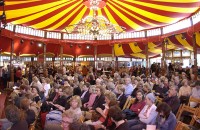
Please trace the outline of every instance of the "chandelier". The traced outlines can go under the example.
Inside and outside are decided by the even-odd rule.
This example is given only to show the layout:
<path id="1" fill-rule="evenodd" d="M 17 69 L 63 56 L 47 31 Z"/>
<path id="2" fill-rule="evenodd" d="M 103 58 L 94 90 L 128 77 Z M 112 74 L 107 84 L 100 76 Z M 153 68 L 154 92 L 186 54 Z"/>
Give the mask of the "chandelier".
<path id="1" fill-rule="evenodd" d="M 97 16 L 97 10 L 100 8 L 102 8 L 106 5 L 105 0 L 104 1 L 100 0 L 88 0 L 83 3 L 91 10 L 93 10 L 93 15 L 91 16 L 87 16 L 79 21 L 77 24 L 67 26 L 65 29 L 68 34 L 76 34 L 80 36 L 92 35 L 95 39 L 96 38 L 99 36 L 111 36 L 114 34 L 119 34 L 125 31 L 126 29 L 126 28 L 121 26 L 110 23 L 104 16 Z"/>

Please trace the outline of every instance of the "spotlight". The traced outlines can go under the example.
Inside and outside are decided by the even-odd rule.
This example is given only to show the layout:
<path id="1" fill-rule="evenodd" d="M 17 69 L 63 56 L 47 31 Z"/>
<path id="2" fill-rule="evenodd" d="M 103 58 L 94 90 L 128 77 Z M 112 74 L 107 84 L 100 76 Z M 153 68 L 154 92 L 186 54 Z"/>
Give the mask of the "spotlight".
<path id="1" fill-rule="evenodd" d="M 123 45 L 120 44 L 118 44 L 118 48 L 119 48 Z"/>
<path id="2" fill-rule="evenodd" d="M 70 48 L 74 47 L 73 46 L 73 44 L 70 44 Z"/>
<path id="3" fill-rule="evenodd" d="M 81 48 L 81 45 L 78 45 L 79 48 Z"/>
<path id="4" fill-rule="evenodd" d="M 0 0 L 0 6 L 4 6 L 4 0 Z"/>
<path id="5" fill-rule="evenodd" d="M 38 47 L 42 47 L 42 44 L 40 43 L 38 43 Z"/>
<path id="6" fill-rule="evenodd" d="M 90 45 L 88 45 L 87 44 L 86 49 L 90 49 Z"/>
<path id="7" fill-rule="evenodd" d="M 34 41 L 30 41 L 30 44 L 33 45 L 34 43 Z"/>
<path id="8" fill-rule="evenodd" d="M 24 42 L 23 38 L 22 40 L 21 38 L 20 43 L 23 44 Z"/>
<path id="9" fill-rule="evenodd" d="M 186 40 L 186 38 L 184 34 L 182 34 L 181 38 L 183 39 L 181 40 Z"/>

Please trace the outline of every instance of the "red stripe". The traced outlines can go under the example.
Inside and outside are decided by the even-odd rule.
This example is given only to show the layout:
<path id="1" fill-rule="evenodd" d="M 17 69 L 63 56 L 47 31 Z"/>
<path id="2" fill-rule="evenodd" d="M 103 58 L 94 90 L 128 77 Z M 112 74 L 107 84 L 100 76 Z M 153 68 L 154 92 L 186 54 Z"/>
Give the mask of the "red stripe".
<path id="1" fill-rule="evenodd" d="M 57 30 L 62 30 L 68 26 L 69 26 L 69 25 L 75 18 L 75 16 L 76 18 L 79 13 L 84 7 L 83 5 L 73 16 L 69 18 L 66 22 L 56 29 Z M 66 15 L 68 15 L 72 12 L 68 12 L 70 13 L 65 14 L 62 19 L 58 19 L 57 21 L 59 22 L 60 21 L 66 17 L 68 16 Z M 88 14 L 89 13 L 89 9 L 87 9 L 84 15 Z M 56 21 L 55 23 L 57 23 Z M 83 18 L 84 18 L 84 17 L 83 16 Z M 80 18 L 80 20 L 81 20 L 81 19 Z M 78 22 L 78 21 L 77 20 L 77 22 Z"/>
<path id="2" fill-rule="evenodd" d="M 143 21 L 138 21 L 140 20 L 136 19 L 122 10 L 115 5 L 111 3 L 110 4 L 114 7 L 121 13 L 133 21 L 137 24 L 145 28 L 151 27 L 149 26 L 151 25 L 141 22 Z M 124 18 L 124 20 L 125 20 L 125 19 Z"/>
<path id="3" fill-rule="evenodd" d="M 9 19 L 6 20 L 9 22 L 16 21 L 17 20 L 28 17 L 29 16 L 42 12 L 46 10 L 48 10 L 55 7 L 62 5 L 63 4 L 59 4 L 59 5 L 48 8 L 40 11 L 32 14 L 26 15 L 20 17 Z M 26 23 L 23 25 L 31 25 L 33 24 Z M 67 6 L 66 5 L 66 7 L 67 7 Z M 38 22 L 37 21 L 37 23 L 38 23 Z"/>
<path id="4" fill-rule="evenodd" d="M 6 5 L 6 1 L 5 3 L 6 7 L 5 5 L 5 10 L 15 10 L 25 8 L 36 6 L 50 3 L 56 2 L 56 0 L 42 0 L 40 1 L 30 2 L 26 3 L 16 4 L 10 5 Z M 7 1 L 9 0 L 5 0 Z"/>
<path id="5" fill-rule="evenodd" d="M 186 13 L 170 12 L 170 11 L 163 11 L 163 10 L 155 9 L 150 7 L 147 7 L 142 5 L 138 5 L 138 4 L 131 3 L 126 1 L 124 3 L 129 4 L 129 5 L 132 5 L 132 6 L 149 12 L 151 12 L 155 14 L 164 15 L 164 16 L 172 17 L 173 18 L 187 17 L 191 15 L 191 13 L 187 13 L 187 12 Z M 147 21 L 150 21 L 151 19 L 146 18 Z M 152 21 L 154 21 L 153 23 L 155 22 L 155 24 L 159 24 L 159 23 L 156 23 L 156 21 L 152 20 Z M 133 11 L 132 12 L 134 12 L 134 14 L 138 14 Z M 141 17 L 141 15 L 138 16 Z M 143 16 L 144 18 L 143 19 L 146 17 Z M 130 9 L 128 9 L 130 11 Z M 123 7 L 126 8 L 126 7 Z"/>
<path id="6" fill-rule="evenodd" d="M 185 49 L 185 47 L 176 39 L 175 35 L 171 36 L 169 38 L 172 43 L 176 45 L 174 46 L 181 48 L 181 49 Z"/>
<path id="7" fill-rule="evenodd" d="M 154 4 L 167 6 L 178 7 L 184 7 L 182 8 L 187 7 L 188 8 L 195 7 L 199 7 L 200 1 L 198 2 L 183 3 L 185 2 L 183 1 L 182 3 L 178 2 L 180 3 L 176 2 L 178 3 L 172 2 L 161 2 L 157 1 L 145 0 L 141 0 L 143 2 L 150 3 Z M 139 1 L 140 1 L 140 0 L 136 0 Z"/>
<path id="8" fill-rule="evenodd" d="M 62 7 L 63 8 L 58 9 L 47 14 L 38 18 L 24 24 L 27 25 L 33 25 L 45 20 L 48 19 L 57 14 L 63 10 L 74 4 L 76 2 L 74 2 L 70 4 Z M 66 13 L 64 16 L 60 18 L 54 22 L 53 21 L 53 25 L 52 23 L 51 26 L 49 25 L 44 28 L 40 28 L 43 29 L 48 28 L 55 24 L 59 21 L 58 20 L 61 20 L 65 18 L 66 17 Z M 67 13 L 67 14 L 68 15 L 70 12 Z"/>
<path id="9" fill-rule="evenodd" d="M 124 20 L 119 17 L 108 5 L 107 8 L 111 15 L 112 15 L 116 22 L 118 22 L 118 25 L 121 26 L 125 27 L 126 29 L 126 31 L 133 31 L 132 27 L 131 27 L 124 22 Z"/>

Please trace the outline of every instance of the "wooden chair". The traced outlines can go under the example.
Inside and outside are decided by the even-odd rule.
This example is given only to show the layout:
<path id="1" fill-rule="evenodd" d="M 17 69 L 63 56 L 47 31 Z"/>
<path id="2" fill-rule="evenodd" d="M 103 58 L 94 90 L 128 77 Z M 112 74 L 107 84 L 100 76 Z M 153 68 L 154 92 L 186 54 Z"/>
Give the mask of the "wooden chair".
<path id="1" fill-rule="evenodd" d="M 174 130 L 190 130 L 190 129 L 187 124 L 184 123 L 180 121 L 178 121 L 176 127 L 176 129 Z"/>
<path id="2" fill-rule="evenodd" d="M 127 108 L 131 108 L 130 107 L 136 100 L 136 98 L 130 98 L 128 104 L 127 103 Z"/>
<path id="3" fill-rule="evenodd" d="M 194 115 L 193 114 L 192 119 L 190 123 L 191 126 L 194 126 L 194 123 L 198 120 L 200 120 L 200 108 L 197 108 Z"/>
<path id="4" fill-rule="evenodd" d="M 37 118 L 31 125 L 30 123 L 29 130 L 35 130 L 35 126 L 37 121 Z"/>
<path id="5" fill-rule="evenodd" d="M 128 109 L 131 105 L 132 104 L 135 102 L 135 98 L 128 97 L 124 105 L 122 110 Z"/>
<path id="6" fill-rule="evenodd" d="M 129 97 L 127 98 L 122 110 L 126 109 L 129 101 L 131 97 Z"/>
<path id="7" fill-rule="evenodd" d="M 156 105 L 160 105 L 158 104 L 162 103 L 163 98 L 160 98 L 158 95 L 156 98 Z"/>
<path id="8" fill-rule="evenodd" d="M 178 111 L 176 115 L 177 120 L 180 120 L 180 118 L 183 112 L 185 111 L 191 113 L 192 113 L 193 116 L 197 108 L 193 108 L 184 104 L 180 106 Z"/>
<path id="9" fill-rule="evenodd" d="M 199 98 L 195 98 L 191 96 L 190 96 L 188 104 L 189 107 L 190 105 L 190 103 L 193 102 L 197 104 L 198 107 L 200 104 L 200 99 Z"/>

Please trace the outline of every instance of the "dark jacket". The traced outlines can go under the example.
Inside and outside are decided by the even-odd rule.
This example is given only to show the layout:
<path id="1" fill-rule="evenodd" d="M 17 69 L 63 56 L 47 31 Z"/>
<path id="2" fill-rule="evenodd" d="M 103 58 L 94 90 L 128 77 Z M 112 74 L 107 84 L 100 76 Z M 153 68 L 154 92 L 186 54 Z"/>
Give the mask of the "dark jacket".
<path id="1" fill-rule="evenodd" d="M 119 94 L 117 97 L 117 101 L 119 101 L 119 105 L 122 110 L 123 108 L 123 107 L 127 99 L 127 98 L 124 93 L 123 95 L 119 97 Z"/>
<path id="2" fill-rule="evenodd" d="M 160 117 L 159 113 L 156 120 L 156 124 L 155 124 L 157 129 L 162 130 L 175 130 L 176 124 L 176 116 L 171 112 L 169 116 L 167 117 L 163 123 L 161 123 L 162 121 L 162 117 Z"/>
<path id="3" fill-rule="evenodd" d="M 171 108 L 173 113 L 176 114 L 180 105 L 180 101 L 178 97 L 179 96 L 175 96 L 171 97 L 167 97 L 163 99 L 163 102 L 166 102 Z"/>
<path id="4" fill-rule="evenodd" d="M 82 99 L 81 98 L 82 104 L 84 104 L 89 101 L 90 94 L 88 90 Z M 84 92 L 83 90 L 81 94 L 81 97 Z"/>
<path id="5" fill-rule="evenodd" d="M 98 107 L 102 109 L 103 111 L 105 107 L 104 105 L 105 103 L 105 99 L 104 95 L 99 95 L 101 96 L 96 96 L 95 100 L 92 107 L 92 110 L 96 110 L 97 107 L 98 109 Z"/>

